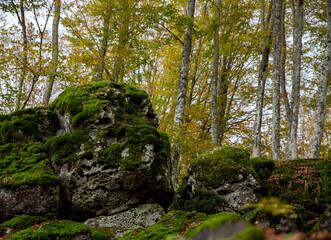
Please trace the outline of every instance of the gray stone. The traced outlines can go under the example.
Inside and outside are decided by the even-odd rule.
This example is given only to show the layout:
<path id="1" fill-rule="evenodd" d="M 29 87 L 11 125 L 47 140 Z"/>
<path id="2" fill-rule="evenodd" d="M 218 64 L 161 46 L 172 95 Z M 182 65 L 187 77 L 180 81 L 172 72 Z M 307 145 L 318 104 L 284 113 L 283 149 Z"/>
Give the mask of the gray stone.
<path id="1" fill-rule="evenodd" d="M 110 216 L 106 216 L 89 219 L 83 223 L 92 228 L 101 228 L 105 227 L 110 228 L 124 228 L 129 230 L 134 229 L 140 227 L 147 227 L 151 226 L 157 222 L 157 221 L 161 220 L 165 213 L 163 209 L 160 205 L 156 204 L 144 204 L 126 211 L 115 214 Z"/>
<path id="2" fill-rule="evenodd" d="M 45 186 L 35 185 L 22 185 L 14 189 L 8 188 L 0 188 L 0 223 L 20 215 L 42 216 L 51 219 L 57 218 L 59 211 L 60 204 L 59 197 L 59 193 L 60 189 L 58 185 Z"/>

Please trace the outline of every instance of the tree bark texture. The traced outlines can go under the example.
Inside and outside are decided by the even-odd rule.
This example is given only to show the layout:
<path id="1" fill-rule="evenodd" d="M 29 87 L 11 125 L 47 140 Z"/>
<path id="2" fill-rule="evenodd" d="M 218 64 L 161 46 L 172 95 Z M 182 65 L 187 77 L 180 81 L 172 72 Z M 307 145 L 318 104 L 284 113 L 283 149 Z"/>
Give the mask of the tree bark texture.
<path id="1" fill-rule="evenodd" d="M 293 40 L 294 48 L 293 71 L 292 83 L 291 102 L 291 118 L 292 122 L 288 124 L 290 129 L 289 132 L 289 142 L 288 159 L 297 159 L 298 157 L 297 135 L 298 123 L 299 112 L 300 102 L 300 93 L 301 71 L 301 65 L 302 47 L 303 25 L 303 0 L 297 0 L 296 4 L 293 2 L 296 0 L 292 0 L 292 8 L 294 19 Z"/>
<path id="2" fill-rule="evenodd" d="M 216 144 L 220 144 L 220 128 L 218 114 L 219 114 L 218 99 L 218 71 L 220 63 L 219 58 L 219 38 L 220 10 L 220 0 L 216 0 L 215 11 L 215 19 L 214 40 L 213 38 L 214 46 L 213 66 L 212 68 L 211 91 L 211 137 L 212 143 Z"/>
<path id="3" fill-rule="evenodd" d="M 326 109 L 326 104 L 328 89 L 328 82 L 330 77 L 331 67 L 331 0 L 326 0 L 327 24 L 326 48 L 322 66 L 321 69 L 321 74 L 318 85 L 317 95 L 316 110 L 316 114 L 311 146 L 311 158 L 318 158 L 320 155 L 321 143 L 322 141 L 324 124 Z"/>
<path id="4" fill-rule="evenodd" d="M 280 160 L 280 83 L 281 77 L 282 59 L 281 54 L 282 56 L 282 35 L 281 31 L 282 25 L 282 0 L 274 0 L 274 22 L 273 26 L 274 44 L 274 55 L 273 78 L 273 89 L 272 112 L 272 158 L 275 160 Z"/>
<path id="5" fill-rule="evenodd" d="M 193 21 L 195 6 L 195 0 L 188 0 L 188 11 L 187 9 L 189 23 L 188 22 L 184 37 L 184 43 L 183 47 L 181 64 L 180 69 L 180 73 L 178 87 L 174 121 L 175 125 L 181 125 L 183 122 L 185 103 L 188 81 L 188 75 L 190 62 L 190 58 L 192 41 Z"/>
<path id="6" fill-rule="evenodd" d="M 254 125 L 253 146 L 253 157 L 261 157 L 261 131 L 262 123 L 263 107 L 264 99 L 265 85 L 268 74 L 269 58 L 272 40 L 272 30 L 269 25 L 270 21 L 272 8 L 272 4 L 271 4 L 268 15 L 266 21 L 264 18 L 264 11 L 265 13 L 264 4 L 264 0 L 262 0 L 261 7 L 262 20 L 261 21 L 262 27 L 262 31 L 268 31 L 268 35 L 264 39 L 264 45 L 262 49 L 262 57 L 259 68 L 258 85 L 257 94 L 256 109 L 256 113 Z"/>
<path id="7" fill-rule="evenodd" d="M 109 2 L 107 2 L 107 6 L 105 12 L 105 14 L 103 20 L 103 36 L 99 53 L 99 59 L 97 71 L 97 81 L 102 81 L 103 77 L 104 66 L 106 51 L 107 51 L 109 34 L 110 19 L 110 15 L 111 7 L 110 8 L 111 3 Z"/>
<path id="8" fill-rule="evenodd" d="M 176 182 L 175 177 L 178 175 L 180 167 L 178 163 L 180 159 L 180 143 L 179 139 L 181 134 L 181 126 L 183 122 L 186 96 L 187 90 L 188 80 L 188 76 L 190 61 L 190 57 L 192 45 L 192 41 L 193 23 L 195 8 L 195 0 L 188 0 L 187 17 L 188 21 L 184 37 L 184 41 L 182 55 L 180 70 L 178 86 L 174 120 L 175 130 L 177 135 L 174 143 L 172 149 L 172 163 L 174 167 L 173 174 L 173 183 L 175 186 Z"/>
<path id="9" fill-rule="evenodd" d="M 55 7 L 52 30 L 52 53 L 51 72 L 49 78 L 49 79 L 46 84 L 46 89 L 45 93 L 43 97 L 43 104 L 46 105 L 48 104 L 50 99 L 55 79 L 56 79 L 58 63 L 59 48 L 58 39 L 60 16 L 61 6 L 61 0 L 54 0 L 55 6 Z"/>

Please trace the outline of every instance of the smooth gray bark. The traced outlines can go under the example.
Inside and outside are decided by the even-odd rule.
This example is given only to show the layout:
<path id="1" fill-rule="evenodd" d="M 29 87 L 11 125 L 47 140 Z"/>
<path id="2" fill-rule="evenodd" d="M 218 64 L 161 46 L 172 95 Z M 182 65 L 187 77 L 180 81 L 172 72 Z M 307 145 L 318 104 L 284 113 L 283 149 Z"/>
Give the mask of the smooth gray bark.
<path id="1" fill-rule="evenodd" d="M 50 99 L 55 79 L 56 79 L 58 63 L 59 47 L 58 40 L 59 26 L 60 18 L 61 4 L 61 0 L 54 0 L 55 6 L 55 7 L 52 30 L 52 53 L 51 72 L 49 78 L 46 84 L 46 89 L 45 93 L 43 97 L 43 104 L 46 105 L 48 104 Z"/>
<path id="2" fill-rule="evenodd" d="M 110 12 L 111 8 L 110 7 L 111 3 L 109 2 L 107 2 L 107 6 L 105 12 L 104 18 L 103 21 L 103 36 L 99 53 L 99 59 L 97 73 L 97 81 L 102 81 L 103 77 L 104 65 L 106 52 L 108 47 L 109 30 L 110 22 Z"/>
<path id="3" fill-rule="evenodd" d="M 179 174 L 180 164 L 177 163 L 180 161 L 180 143 L 179 139 L 181 134 L 181 126 L 183 122 L 186 96 L 187 90 L 188 80 L 188 76 L 190 61 L 190 57 L 192 45 L 192 41 L 193 23 L 195 8 L 195 0 L 188 0 L 187 17 L 188 21 L 184 37 L 184 41 L 180 69 L 179 79 L 177 92 L 177 96 L 175 110 L 174 123 L 176 130 L 177 136 L 175 136 L 175 143 L 173 144 L 171 156 L 173 167 L 174 165 L 172 181 L 175 187 L 176 184 L 176 176 Z"/>
<path id="4" fill-rule="evenodd" d="M 268 19 L 264 19 L 265 8 L 264 5 L 264 0 L 261 0 L 261 15 L 262 15 L 261 19 L 262 31 L 268 31 L 267 37 L 264 37 L 264 45 L 262 49 L 262 57 L 259 68 L 258 85 L 257 91 L 256 112 L 255 120 L 254 124 L 253 147 L 253 152 L 252 157 L 261 157 L 261 131 L 262 123 L 263 107 L 264 99 L 265 85 L 268 74 L 269 60 L 269 56 L 271 47 L 272 39 L 272 30 L 269 25 L 271 16 L 272 4 L 271 4 L 267 18 Z"/>
<path id="5" fill-rule="evenodd" d="M 274 0 L 274 22 L 273 26 L 274 44 L 274 55 L 273 78 L 273 89 L 272 112 L 272 158 L 275 160 L 280 160 L 280 85 L 282 62 L 282 56 L 281 58 L 282 50 L 282 30 L 281 32 L 282 24 L 282 0 Z"/>
<path id="6" fill-rule="evenodd" d="M 321 67 L 321 74 L 318 85 L 317 95 L 316 110 L 316 114 L 311 146 L 311 158 L 318 158 L 320 155 L 321 143 L 322 141 L 324 124 L 326 109 L 326 104 L 328 89 L 328 82 L 330 77 L 331 67 L 331 0 L 326 0 L 327 25 L 326 48 L 322 66 Z"/>
<path id="7" fill-rule="evenodd" d="M 220 63 L 219 60 L 219 38 L 220 10 L 220 0 L 216 0 L 215 11 L 215 25 L 213 43 L 214 41 L 214 48 L 213 65 L 212 69 L 211 88 L 211 137 L 212 143 L 216 144 L 220 144 L 220 128 L 218 114 L 219 114 L 218 99 L 218 71 Z"/>
<path id="8" fill-rule="evenodd" d="M 298 0 L 296 5 L 294 4 L 294 0 L 292 0 L 292 8 L 294 19 L 293 40 L 294 48 L 293 71 L 292 83 L 291 102 L 291 122 L 289 122 L 289 129 L 288 159 L 297 159 L 298 157 L 297 134 L 299 113 L 300 101 L 300 93 L 301 71 L 301 65 L 302 47 L 303 25 L 303 0 Z"/>

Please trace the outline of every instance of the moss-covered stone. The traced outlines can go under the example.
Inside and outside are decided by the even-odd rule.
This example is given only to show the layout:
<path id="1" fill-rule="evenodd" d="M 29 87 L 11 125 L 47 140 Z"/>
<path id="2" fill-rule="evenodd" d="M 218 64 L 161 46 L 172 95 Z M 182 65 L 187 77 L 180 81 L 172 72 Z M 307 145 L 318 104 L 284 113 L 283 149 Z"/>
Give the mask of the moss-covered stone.
<path id="1" fill-rule="evenodd" d="M 191 168 L 196 174 L 196 178 L 201 182 L 203 182 L 206 187 L 217 187 L 220 183 L 231 180 L 232 181 L 240 181 L 240 178 L 248 176 L 250 174 L 256 176 L 256 173 L 250 161 L 249 160 L 250 156 L 248 151 L 241 149 L 229 147 L 223 147 L 215 150 L 200 157 L 195 161 L 191 164 Z"/>
<path id="2" fill-rule="evenodd" d="M 248 212 L 244 216 L 247 221 L 253 224 L 260 224 L 264 227 L 270 227 L 274 228 L 277 232 L 289 232 L 294 230 L 307 231 L 307 229 L 300 215 L 298 214 L 297 207 L 284 203 L 275 198 L 270 198 L 266 199 L 262 199 L 259 203 L 251 203 L 244 207 L 244 210 Z"/>
<path id="3" fill-rule="evenodd" d="M 255 170 L 258 175 L 259 179 L 267 179 L 272 174 L 272 170 L 275 168 L 275 164 L 274 160 L 268 158 L 262 157 L 258 157 L 254 158 L 251 158 L 250 160 Z"/>
<path id="4" fill-rule="evenodd" d="M 164 216 L 163 219 L 152 226 L 148 228 L 138 228 L 127 233 L 120 240 L 127 240 L 131 239 L 140 240 L 145 240 L 147 239 L 152 240 L 156 240 L 169 239 L 169 236 L 175 237 L 177 235 L 186 231 L 190 228 L 198 226 L 203 221 L 208 218 L 206 214 L 200 213 L 180 211 L 171 211 Z"/>
<path id="5" fill-rule="evenodd" d="M 0 228 L 10 228 L 12 233 L 22 230 L 34 225 L 39 224 L 43 222 L 48 221 L 48 219 L 41 217 L 37 216 L 33 216 L 23 215 L 21 216 L 19 216 L 0 224 Z M 1 237 L 1 233 L 0 235 Z"/>
<path id="6" fill-rule="evenodd" d="M 193 161 L 188 172 L 188 176 L 184 177 L 181 184 L 176 193 L 175 199 L 170 209 L 177 209 L 191 211 L 203 212 L 208 214 L 217 213 L 221 211 L 238 211 L 241 206 L 250 202 L 258 201 L 255 193 L 259 187 L 259 183 L 255 178 L 257 175 L 250 160 L 248 151 L 241 149 L 229 147 L 223 148 L 217 148 L 199 157 Z"/>
<path id="7" fill-rule="evenodd" d="M 57 239 L 73 239 L 71 238 L 78 235 L 85 236 L 90 236 L 90 229 L 86 225 L 66 220 L 58 220 L 54 221 L 50 221 L 39 224 L 18 232 L 5 239 L 19 240 L 26 239 L 36 239 L 40 240 Z"/>
<path id="8" fill-rule="evenodd" d="M 5 145 L 0 145 L 0 188 L 5 187 L 15 187 L 19 186 L 23 184 L 34 184 L 45 185 L 52 184 L 58 182 L 58 179 L 55 175 L 50 167 L 48 157 L 43 147 L 43 143 L 39 142 L 20 142 L 16 143 L 9 143 Z"/>
<path id="9" fill-rule="evenodd" d="M 323 214 L 319 216 L 317 221 L 313 227 L 311 232 L 319 232 L 317 231 L 331 232 L 331 208 L 328 208 Z"/>
<path id="10" fill-rule="evenodd" d="M 293 205 L 299 205 L 303 207 L 308 211 L 319 215 L 325 211 L 327 204 L 331 202 L 331 190 L 330 186 L 331 180 L 331 175 L 330 171 L 331 167 L 331 160 L 325 159 L 297 159 L 299 160 L 279 161 L 277 164 L 271 175 L 268 179 L 265 179 L 263 184 L 266 191 L 264 196 L 276 196 L 283 201 Z"/>

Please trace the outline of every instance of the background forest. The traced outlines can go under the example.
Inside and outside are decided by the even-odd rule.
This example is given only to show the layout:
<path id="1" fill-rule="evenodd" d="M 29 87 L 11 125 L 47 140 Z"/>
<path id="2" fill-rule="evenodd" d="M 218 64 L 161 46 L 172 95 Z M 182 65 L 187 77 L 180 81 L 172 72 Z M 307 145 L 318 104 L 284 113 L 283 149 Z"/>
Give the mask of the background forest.
<path id="1" fill-rule="evenodd" d="M 0 0 L 0 114 L 6 114 L 15 110 L 48 104 L 68 86 L 103 80 L 128 83 L 147 91 L 160 120 L 160 129 L 168 133 L 172 140 L 175 154 L 179 154 L 184 166 L 195 156 L 218 145 L 239 147 L 249 149 L 253 156 L 264 156 L 276 159 L 287 159 L 317 157 L 327 158 L 331 156 L 331 122 L 330 111 L 331 99 L 328 95 L 330 68 L 330 41 L 327 33 L 331 32 L 331 1 L 313 0 L 308 1 L 298 0 L 198 0 L 142 0 L 90 0 Z"/>

